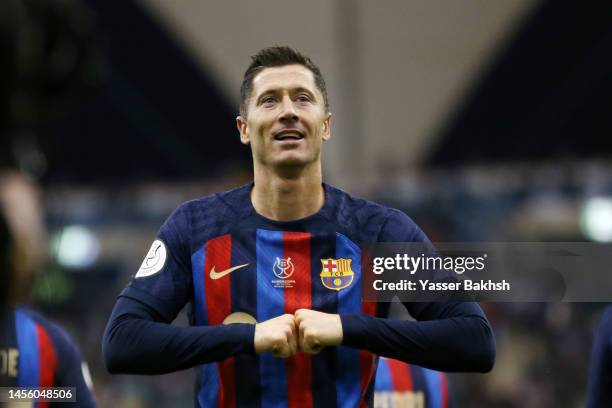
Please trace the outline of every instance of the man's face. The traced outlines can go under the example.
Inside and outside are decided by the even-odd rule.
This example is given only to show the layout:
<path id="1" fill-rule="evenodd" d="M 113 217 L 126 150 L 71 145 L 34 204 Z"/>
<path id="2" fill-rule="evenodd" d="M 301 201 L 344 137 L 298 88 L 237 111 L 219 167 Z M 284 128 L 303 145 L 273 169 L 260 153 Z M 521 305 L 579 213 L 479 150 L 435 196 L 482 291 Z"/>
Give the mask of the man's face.
<path id="1" fill-rule="evenodd" d="M 331 114 L 326 112 L 323 96 L 315 84 L 313 72 L 301 65 L 288 65 L 284 66 L 265 68 L 253 79 L 252 93 L 248 105 L 248 118 L 238 117 L 237 124 L 242 143 L 251 145 L 254 161 L 265 166 L 282 167 L 303 166 L 320 160 L 321 143 L 330 139 L 330 130 Z"/>

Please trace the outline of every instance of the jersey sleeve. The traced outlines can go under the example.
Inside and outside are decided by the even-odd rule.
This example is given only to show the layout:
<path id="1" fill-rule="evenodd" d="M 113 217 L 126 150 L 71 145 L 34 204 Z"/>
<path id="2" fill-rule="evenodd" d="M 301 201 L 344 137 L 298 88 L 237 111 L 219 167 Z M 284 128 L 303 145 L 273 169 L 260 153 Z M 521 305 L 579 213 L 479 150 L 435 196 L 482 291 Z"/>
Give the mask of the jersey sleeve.
<path id="1" fill-rule="evenodd" d="M 343 345 L 365 349 L 380 355 L 442 371 L 473 371 L 486 372 L 492 369 L 495 356 L 495 344 L 492 330 L 480 306 L 474 302 L 402 302 L 408 311 L 417 321 L 391 319 L 352 314 L 341 315 L 343 330 Z M 421 229 L 407 216 L 400 211 L 392 209 L 381 228 L 378 242 L 430 242 Z"/>
<path id="2" fill-rule="evenodd" d="M 238 324 L 182 327 L 170 324 L 193 294 L 193 283 L 191 269 L 191 249 L 188 239 L 191 235 L 188 209 L 186 204 L 177 209 L 162 226 L 140 268 L 125 290 L 121 294 L 114 307 L 102 339 L 102 348 L 105 365 L 110 373 L 149 374 L 168 373 L 206 363 L 222 360 L 234 355 L 244 353 L 254 353 L 254 324 Z"/>
<path id="3" fill-rule="evenodd" d="M 425 234 L 416 224 L 412 219 L 402 212 L 396 209 L 389 209 L 389 213 L 381 228 L 378 239 L 378 242 L 430 242 Z"/>
<path id="4" fill-rule="evenodd" d="M 188 239 L 190 235 L 190 227 L 188 209 L 188 204 L 184 204 L 176 209 L 163 224 L 144 259 L 139 269 L 120 296 L 135 299 L 149 306 L 159 313 L 166 322 L 171 322 L 187 302 L 192 291 L 193 284 L 190 266 L 190 247 Z"/>
<path id="5" fill-rule="evenodd" d="M 208 326 L 181 327 L 162 322 L 161 317 L 153 309 L 142 303 L 127 297 L 120 297 L 116 303 L 103 337 L 102 347 L 105 365 L 110 373 L 139 374 L 159 374 L 168 373 L 206 363 L 223 360 L 233 355 L 245 353 L 254 353 L 254 336 L 255 324 L 236 324 Z"/>

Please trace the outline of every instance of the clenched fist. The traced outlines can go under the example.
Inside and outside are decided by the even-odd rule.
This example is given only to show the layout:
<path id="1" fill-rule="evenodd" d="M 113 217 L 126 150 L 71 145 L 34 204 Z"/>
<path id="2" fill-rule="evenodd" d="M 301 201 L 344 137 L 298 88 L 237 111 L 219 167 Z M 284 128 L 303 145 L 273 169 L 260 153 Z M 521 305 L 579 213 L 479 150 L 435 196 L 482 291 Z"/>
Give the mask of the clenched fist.
<path id="1" fill-rule="evenodd" d="M 297 342 L 296 321 L 294 315 L 286 314 L 271 319 L 255 325 L 254 345 L 256 353 L 271 352 L 276 357 L 287 358 L 295 355 L 297 351 Z"/>
<path id="2" fill-rule="evenodd" d="M 339 314 L 330 314 L 307 309 L 300 309 L 295 312 L 295 319 L 299 334 L 299 347 L 301 351 L 311 354 L 318 354 L 325 346 L 338 346 L 342 341 L 343 337 L 342 324 Z"/>

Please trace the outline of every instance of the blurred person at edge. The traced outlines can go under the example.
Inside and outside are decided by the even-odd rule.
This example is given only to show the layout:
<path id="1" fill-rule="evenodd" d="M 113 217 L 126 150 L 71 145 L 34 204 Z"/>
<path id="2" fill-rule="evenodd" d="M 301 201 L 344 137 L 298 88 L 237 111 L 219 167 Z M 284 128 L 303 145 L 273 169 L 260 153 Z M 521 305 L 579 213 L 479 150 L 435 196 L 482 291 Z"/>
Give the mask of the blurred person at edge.
<path id="1" fill-rule="evenodd" d="M 612 305 L 608 305 L 605 309 L 594 336 L 592 348 L 587 391 L 587 408 L 612 407 Z"/>
<path id="2" fill-rule="evenodd" d="M 392 359 L 381 357 L 378 364 L 375 381 L 374 408 L 451 408 L 455 406 L 449 394 L 448 378 L 444 373 Z"/>
<path id="3" fill-rule="evenodd" d="M 21 305 L 26 299 L 46 249 L 46 236 L 36 183 L 17 168 L 39 176 L 45 171 L 38 160 L 30 160 L 43 142 L 53 143 L 50 137 L 42 137 L 40 130 L 44 128 L 45 121 L 62 113 L 74 102 L 98 87 L 102 80 L 103 59 L 97 48 L 92 21 L 86 11 L 77 0 L 1 0 L 0 5 L 0 387 L 75 387 L 75 402 L 17 402 L 15 406 L 58 407 L 95 407 L 88 370 L 77 347 L 64 330 L 39 314 Z M 55 63 L 60 56 L 71 55 L 60 64 Z"/>
<path id="4" fill-rule="evenodd" d="M 494 363 L 495 349 L 493 332 L 480 306 L 474 302 L 404 302 L 406 308 L 417 321 L 388 319 L 389 303 L 361 302 L 361 247 L 371 242 L 428 242 L 424 232 L 403 212 L 355 197 L 322 182 L 321 145 L 330 138 L 331 119 L 323 75 L 309 58 L 291 47 L 268 47 L 254 55 L 242 81 L 240 114 L 236 120 L 241 142 L 251 147 L 254 169 L 254 182 L 235 189 L 187 202 L 176 209 L 164 223 L 137 273 L 117 299 L 103 338 L 103 354 L 110 373 L 160 374 L 198 366 L 195 405 L 207 407 L 216 406 L 372 406 L 377 354 L 444 371 L 490 371 Z M 180 327 L 170 324 L 188 301 L 192 306 L 191 327 Z"/>
<path id="5" fill-rule="evenodd" d="M 43 223 L 38 190 L 34 182 L 22 174 L 12 170 L 0 170 L 0 266 L 2 294 L 2 304 L 0 308 L 0 386 L 13 388 L 22 387 L 75 387 L 75 402 L 50 402 L 38 401 L 36 407 L 96 407 L 91 391 L 91 381 L 86 363 L 82 359 L 79 349 L 64 330 L 38 313 L 25 307 L 19 306 L 26 298 L 35 275 L 45 254 L 46 242 L 46 233 Z"/>

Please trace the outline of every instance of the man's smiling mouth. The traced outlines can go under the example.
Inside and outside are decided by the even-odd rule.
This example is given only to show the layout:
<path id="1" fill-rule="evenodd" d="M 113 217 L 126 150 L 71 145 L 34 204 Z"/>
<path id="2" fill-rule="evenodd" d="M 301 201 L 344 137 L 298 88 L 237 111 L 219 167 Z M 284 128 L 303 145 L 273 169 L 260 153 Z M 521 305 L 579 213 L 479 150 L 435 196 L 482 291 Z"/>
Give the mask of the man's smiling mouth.
<path id="1" fill-rule="evenodd" d="M 274 139 L 278 141 L 293 140 L 299 140 L 304 139 L 304 136 L 302 132 L 295 130 L 285 130 L 287 131 L 282 131 L 278 133 L 274 136 Z"/>

